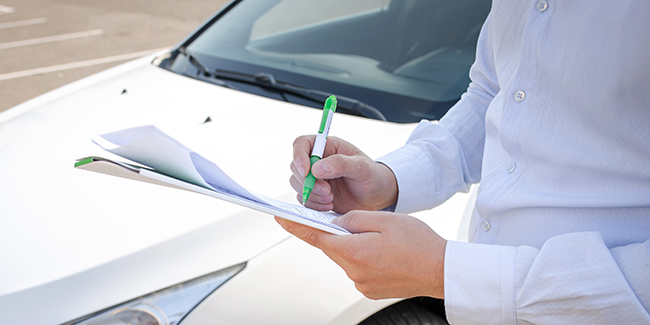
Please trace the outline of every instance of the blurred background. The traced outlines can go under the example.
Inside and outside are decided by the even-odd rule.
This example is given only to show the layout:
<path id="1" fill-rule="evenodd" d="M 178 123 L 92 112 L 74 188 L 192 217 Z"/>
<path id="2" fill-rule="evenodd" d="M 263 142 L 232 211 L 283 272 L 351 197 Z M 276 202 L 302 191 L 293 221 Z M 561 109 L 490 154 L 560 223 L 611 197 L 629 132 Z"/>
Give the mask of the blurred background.
<path id="1" fill-rule="evenodd" d="M 111 67 L 174 45 L 220 8 L 229 2 L 228 0 L 185 0 L 181 1 L 163 0 L 0 0 L 0 112 L 53 89 Z"/>

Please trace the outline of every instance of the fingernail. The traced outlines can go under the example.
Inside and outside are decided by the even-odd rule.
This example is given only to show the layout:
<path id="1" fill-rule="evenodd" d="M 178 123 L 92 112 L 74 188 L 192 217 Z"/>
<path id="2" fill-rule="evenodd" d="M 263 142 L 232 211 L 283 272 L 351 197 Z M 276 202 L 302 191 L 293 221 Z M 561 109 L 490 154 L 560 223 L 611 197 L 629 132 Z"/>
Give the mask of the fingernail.
<path id="1" fill-rule="evenodd" d="M 337 217 L 335 218 L 330 222 L 335 225 L 339 225 L 339 223 L 340 217 Z"/>
<path id="2" fill-rule="evenodd" d="M 323 192 L 326 192 L 324 186 L 317 186 L 319 185 L 315 186 L 314 190 L 317 194 L 321 195 L 325 195 L 328 194 Z"/>
<path id="3" fill-rule="evenodd" d="M 324 162 L 318 162 L 312 166 L 313 168 L 312 173 L 317 177 L 321 177 L 327 175 L 329 168 L 328 164 Z"/>

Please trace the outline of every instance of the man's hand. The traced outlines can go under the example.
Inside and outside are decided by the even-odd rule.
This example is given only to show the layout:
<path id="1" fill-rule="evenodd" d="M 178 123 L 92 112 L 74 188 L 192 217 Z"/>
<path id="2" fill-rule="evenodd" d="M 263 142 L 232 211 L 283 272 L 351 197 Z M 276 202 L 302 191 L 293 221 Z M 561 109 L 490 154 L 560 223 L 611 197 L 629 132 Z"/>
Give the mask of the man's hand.
<path id="1" fill-rule="evenodd" d="M 397 182 L 393 173 L 387 166 L 375 162 L 358 149 L 346 141 L 333 137 L 328 137 L 323 159 L 314 164 L 312 173 L 317 180 L 309 199 L 305 205 L 311 208 L 323 211 L 333 210 L 339 213 L 345 213 L 352 210 L 379 210 L 397 203 Z M 304 180 L 310 169 L 309 157 L 315 140 L 315 136 L 301 136 L 294 141 L 293 160 L 291 164 L 292 176 L 290 180 L 290 184 L 298 194 L 298 200 L 302 203 L 302 197 Z"/>
<path id="2" fill-rule="evenodd" d="M 336 224 L 352 232 L 352 235 L 334 235 L 277 217 L 276 220 L 284 229 L 313 246 L 320 249 L 335 262 L 344 269 L 349 278 L 353 280 L 357 289 L 369 299 L 406 298 L 420 296 L 427 296 L 444 299 L 444 258 L 446 241 L 420 220 L 409 216 L 385 212 L 353 211 L 335 220 Z"/>

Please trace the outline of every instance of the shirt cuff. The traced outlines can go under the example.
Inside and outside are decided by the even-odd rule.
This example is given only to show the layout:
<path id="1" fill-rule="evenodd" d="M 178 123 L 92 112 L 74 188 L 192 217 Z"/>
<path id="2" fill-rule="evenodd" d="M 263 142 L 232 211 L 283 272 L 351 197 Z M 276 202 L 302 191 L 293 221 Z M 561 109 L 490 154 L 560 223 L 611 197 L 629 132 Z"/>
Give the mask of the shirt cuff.
<path id="1" fill-rule="evenodd" d="M 390 168 L 396 178 L 398 187 L 398 201 L 394 208 L 394 212 L 401 213 L 410 213 L 428 209 L 432 207 L 430 203 L 434 201 L 433 193 L 429 190 L 430 184 L 434 183 L 434 176 L 431 170 L 426 163 L 418 164 L 413 164 L 414 161 L 421 160 L 424 155 L 417 147 L 411 146 L 404 146 L 376 160 Z"/>
<path id="2" fill-rule="evenodd" d="M 465 324 L 515 324 L 516 316 L 516 289 L 515 285 L 516 247 L 457 242 L 449 241 L 446 247 L 444 266 L 444 283 L 446 315 L 449 323 L 454 325 Z"/>
<path id="3" fill-rule="evenodd" d="M 458 191 L 467 191 L 468 187 L 465 181 L 466 165 L 461 146 L 451 133 L 436 123 L 424 120 L 419 123 L 404 146 L 376 160 L 389 167 L 393 172 L 396 178 L 398 187 L 398 200 L 395 211 L 399 213 L 409 213 L 429 209 L 441 204 Z"/>

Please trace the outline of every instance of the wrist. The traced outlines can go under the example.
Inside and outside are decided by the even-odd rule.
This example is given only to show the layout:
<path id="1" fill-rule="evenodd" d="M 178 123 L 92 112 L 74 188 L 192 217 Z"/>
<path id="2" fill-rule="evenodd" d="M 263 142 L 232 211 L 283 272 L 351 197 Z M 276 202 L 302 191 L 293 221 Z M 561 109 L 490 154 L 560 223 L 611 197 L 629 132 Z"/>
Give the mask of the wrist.
<path id="1" fill-rule="evenodd" d="M 434 297 L 445 300 L 444 289 L 444 280 L 445 278 L 444 273 L 444 269 L 445 271 L 444 265 L 446 253 L 446 248 L 448 241 L 444 239 L 444 243 L 442 245 L 442 249 L 439 253 L 438 258 L 439 263 L 438 263 L 435 274 L 436 283 L 435 288 Z"/>
<path id="2" fill-rule="evenodd" d="M 445 292 L 444 261 L 446 252 L 447 240 L 440 238 L 440 242 L 431 245 L 431 251 L 428 252 L 428 257 L 427 262 L 423 264 L 426 265 L 425 272 L 422 272 L 423 276 L 418 282 L 424 285 L 422 287 L 423 292 L 420 294 L 423 296 L 427 296 L 439 299 L 445 299 Z"/>
<path id="3" fill-rule="evenodd" d="M 376 210 L 386 209 L 387 207 L 396 206 L 398 200 L 399 192 L 397 181 L 396 177 L 391 169 L 386 165 L 380 162 L 376 162 L 377 168 L 379 169 L 383 183 L 381 187 L 382 198 L 380 199 Z"/>

